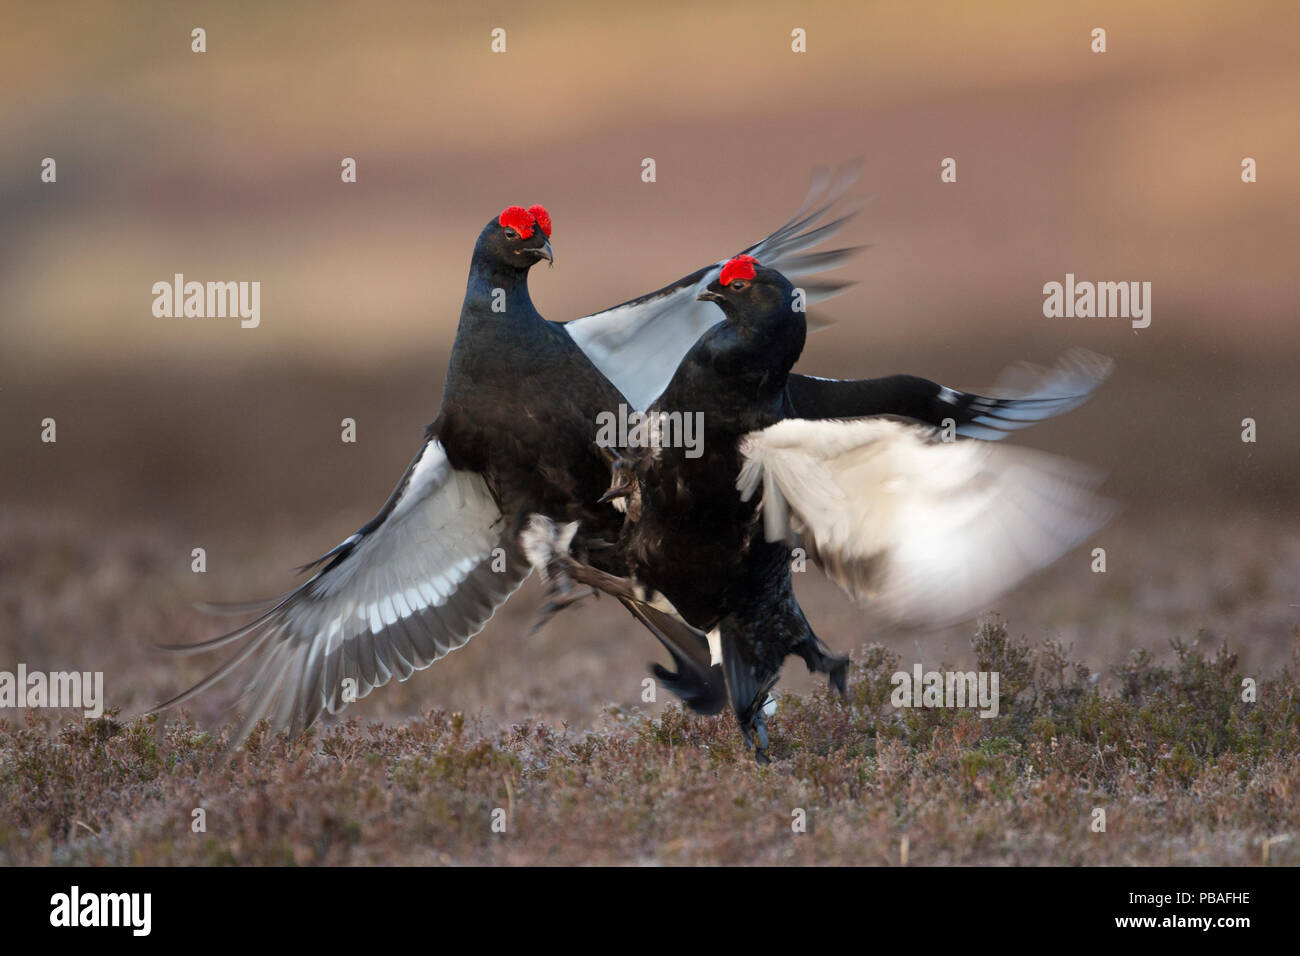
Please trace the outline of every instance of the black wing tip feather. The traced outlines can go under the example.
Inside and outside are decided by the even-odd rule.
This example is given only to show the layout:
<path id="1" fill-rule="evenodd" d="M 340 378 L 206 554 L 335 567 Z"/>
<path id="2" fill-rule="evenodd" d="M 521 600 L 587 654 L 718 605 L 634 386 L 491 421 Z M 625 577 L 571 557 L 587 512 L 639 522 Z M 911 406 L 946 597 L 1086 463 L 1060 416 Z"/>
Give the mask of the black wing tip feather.
<path id="1" fill-rule="evenodd" d="M 783 260 L 784 272 L 788 277 L 813 273 L 836 268 L 858 253 L 873 248 L 871 243 L 840 247 L 822 252 L 806 253 L 791 256 Z"/>
<path id="2" fill-rule="evenodd" d="M 859 178 L 864 161 L 861 157 L 855 157 L 834 167 L 823 165 L 813 167 L 812 184 L 801 207 L 789 221 L 767 236 L 739 251 L 736 255 L 753 253 L 760 248 L 766 249 L 765 253 L 756 257 L 764 264 L 778 267 L 804 249 L 816 244 L 839 229 L 861 211 L 870 200 L 857 200 L 843 208 L 844 212 L 831 221 L 804 232 L 799 232 L 826 215 Z M 715 262 L 659 289 L 624 301 L 591 314 L 560 324 L 581 329 L 584 321 L 622 309 L 633 308 L 668 297 L 684 288 L 693 288 L 712 270 L 719 268 L 721 262 Z M 844 253 L 844 259 L 870 246 L 858 246 L 817 254 L 827 256 Z M 826 180 L 819 185 L 819 178 Z"/>
<path id="3" fill-rule="evenodd" d="M 858 280 L 820 280 L 808 282 L 794 282 L 795 286 L 804 290 L 806 297 L 813 301 L 820 301 L 835 296 L 847 289 L 859 284 Z"/>
<path id="4" fill-rule="evenodd" d="M 1013 394 L 997 397 L 988 397 L 973 393 L 958 393 L 963 399 L 963 411 L 972 415 L 968 424 L 974 428 L 985 428 L 1005 434 L 1077 409 L 1089 401 L 1114 371 L 1115 362 L 1110 358 L 1081 347 L 1075 347 L 1068 350 L 1054 366 L 1048 368 L 1027 364 L 1012 367 L 1004 376 L 1011 372 L 1029 375 L 1036 380 L 1033 384 L 1019 387 L 995 387 L 989 391 L 1021 391 L 1019 395 Z"/>

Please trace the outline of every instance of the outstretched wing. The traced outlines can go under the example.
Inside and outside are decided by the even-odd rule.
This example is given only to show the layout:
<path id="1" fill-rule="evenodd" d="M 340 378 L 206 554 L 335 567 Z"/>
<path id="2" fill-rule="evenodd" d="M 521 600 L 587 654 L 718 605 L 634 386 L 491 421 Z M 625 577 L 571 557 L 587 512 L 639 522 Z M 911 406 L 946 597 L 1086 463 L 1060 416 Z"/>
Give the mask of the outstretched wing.
<path id="1" fill-rule="evenodd" d="M 252 622 L 223 636 L 199 644 L 166 648 L 187 655 L 238 645 L 231 657 L 204 680 L 155 708 L 151 713 L 182 703 L 251 661 L 252 674 L 245 687 L 245 716 L 234 742 L 242 741 L 257 721 L 269 716 L 273 731 L 288 729 L 295 734 L 313 723 L 324 709 L 334 713 L 395 677 L 401 681 L 465 644 L 520 585 L 531 569 L 506 531 L 506 524 L 481 475 L 451 468 L 442 445 L 431 436 L 412 462 L 384 507 L 373 520 L 307 568 L 324 565 L 310 580 L 285 596 Z"/>
<path id="2" fill-rule="evenodd" d="M 1108 520 L 1114 505 L 1093 493 L 1101 476 L 1069 461 L 1025 449 L 980 442 L 943 442 L 935 430 L 882 419 L 816 422 L 791 418 L 741 439 L 742 467 L 736 485 L 745 501 L 761 488 L 765 535 L 775 541 L 794 531 L 829 575 L 857 601 L 900 623 L 936 626 L 966 618 L 1084 540 Z"/>
<path id="3" fill-rule="evenodd" d="M 685 354 L 706 330 L 724 318 L 714 304 L 695 299 L 716 278 L 729 256 L 659 290 L 563 325 L 585 354 L 637 409 L 645 410 L 664 391 Z M 857 180 L 858 164 L 851 164 L 833 174 L 824 168 L 814 171 L 812 186 L 800 210 L 781 229 L 740 251 L 755 257 L 764 265 L 782 272 L 804 291 L 809 305 L 833 296 L 852 283 L 798 279 L 838 267 L 858 249 L 846 248 L 810 253 L 804 251 L 836 234 L 856 213 L 855 209 L 835 208 L 845 192 Z"/>
<path id="4" fill-rule="evenodd" d="M 917 376 L 897 375 L 873 379 L 838 380 L 791 374 L 786 389 L 796 417 L 806 419 L 856 418 L 888 414 L 940 427 L 951 418 L 960 436 L 997 441 L 1013 431 L 1074 409 L 1085 402 L 1114 369 L 1112 360 L 1080 347 L 1068 351 L 1056 366 L 1047 369 L 1024 362 L 1005 371 L 993 389 L 1002 397 L 992 398 L 948 388 Z"/>

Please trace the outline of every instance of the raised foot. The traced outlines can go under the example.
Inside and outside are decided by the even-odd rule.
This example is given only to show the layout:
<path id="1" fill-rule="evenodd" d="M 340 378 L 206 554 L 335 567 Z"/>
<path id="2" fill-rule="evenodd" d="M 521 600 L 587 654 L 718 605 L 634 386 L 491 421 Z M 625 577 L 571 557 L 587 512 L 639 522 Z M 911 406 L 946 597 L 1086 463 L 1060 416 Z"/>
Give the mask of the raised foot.
<path id="1" fill-rule="evenodd" d="M 545 587 L 544 603 L 539 609 L 530 631 L 536 634 L 556 613 L 597 594 L 591 586 L 577 584 L 573 576 L 573 569 L 578 566 L 569 549 L 578 527 L 577 522 L 560 525 L 540 514 L 532 514 L 520 535 L 521 547 L 532 565 L 538 570 Z"/>
<path id="2" fill-rule="evenodd" d="M 813 634 L 799 644 L 794 650 L 805 662 L 810 673 L 817 672 L 828 674 L 828 687 L 838 692 L 841 697 L 847 696 L 847 673 L 850 660 L 848 656 L 835 654 Z"/>

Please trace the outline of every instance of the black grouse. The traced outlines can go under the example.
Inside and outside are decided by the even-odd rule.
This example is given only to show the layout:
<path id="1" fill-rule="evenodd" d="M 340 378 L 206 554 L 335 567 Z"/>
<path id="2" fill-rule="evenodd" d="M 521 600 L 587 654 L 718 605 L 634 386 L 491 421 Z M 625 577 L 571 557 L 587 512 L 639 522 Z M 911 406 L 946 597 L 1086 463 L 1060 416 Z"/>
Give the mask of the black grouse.
<path id="1" fill-rule="evenodd" d="M 841 383 L 789 375 L 804 346 L 806 327 L 800 292 L 781 274 L 744 254 L 729 262 L 699 298 L 717 304 L 725 317 L 693 346 L 650 411 L 651 427 L 615 453 L 610 498 L 622 499 L 627 516 L 618 546 L 632 575 L 621 580 L 566 553 L 562 543 L 573 531 L 534 517 L 524 545 L 553 583 L 579 582 L 679 614 L 715 639 L 735 715 L 759 762 L 768 761 L 764 707 L 786 657 L 795 653 L 843 693 L 846 658 L 833 655 L 814 634 L 792 591 L 791 544 L 797 542 L 851 595 L 893 619 L 932 624 L 963 618 L 1081 541 L 1104 521 L 1109 507 L 1090 492 L 1097 476 L 1055 458 L 979 441 L 943 441 L 940 430 L 865 415 L 867 407 L 940 425 L 945 418 L 992 437 L 1082 402 L 1110 368 L 1102 358 L 1078 351 L 1058 372 L 1036 377 L 1035 397 L 1005 402 L 958 393 L 912 377 Z M 703 421 L 703 448 L 677 442 L 688 415 Z M 809 406 L 822 413 L 851 413 L 855 420 L 811 420 Z"/>

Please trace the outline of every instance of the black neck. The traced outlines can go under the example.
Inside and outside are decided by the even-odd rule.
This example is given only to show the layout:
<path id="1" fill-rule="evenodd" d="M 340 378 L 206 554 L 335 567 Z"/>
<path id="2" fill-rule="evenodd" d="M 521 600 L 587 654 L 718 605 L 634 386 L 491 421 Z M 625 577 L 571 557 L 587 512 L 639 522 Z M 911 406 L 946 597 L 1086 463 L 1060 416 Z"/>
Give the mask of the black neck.
<path id="1" fill-rule="evenodd" d="M 462 314 L 485 314 L 499 319 L 536 314 L 528 289 L 526 268 L 518 268 L 502 262 L 496 257 L 483 256 L 476 251 L 472 260 Z M 502 301 L 498 289 L 504 293 L 504 311 L 494 311 L 493 305 Z M 495 308 L 499 310 L 503 307 L 498 304 Z"/>

